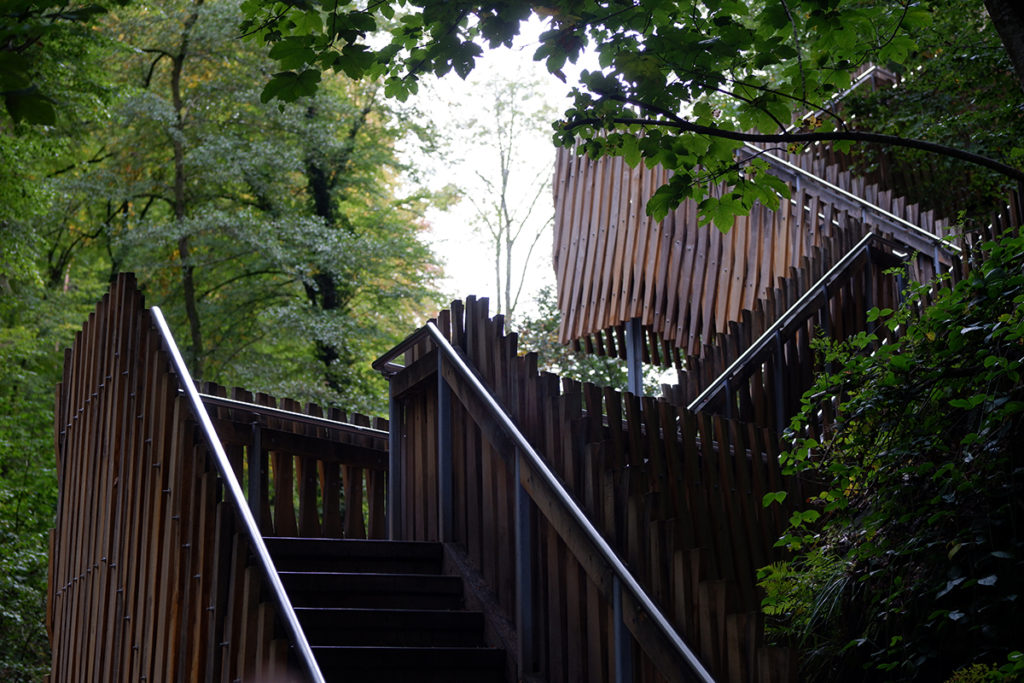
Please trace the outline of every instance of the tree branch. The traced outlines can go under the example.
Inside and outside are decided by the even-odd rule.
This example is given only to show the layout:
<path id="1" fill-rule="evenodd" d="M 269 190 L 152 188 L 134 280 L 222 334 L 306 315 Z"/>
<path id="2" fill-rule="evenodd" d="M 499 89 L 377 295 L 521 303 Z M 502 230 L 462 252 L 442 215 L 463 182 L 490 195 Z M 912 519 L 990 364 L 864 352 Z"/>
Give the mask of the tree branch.
<path id="1" fill-rule="evenodd" d="M 878 144 L 916 149 L 958 159 L 987 168 L 1018 182 L 1024 183 L 1024 171 L 984 156 L 938 143 L 864 131 L 850 131 L 762 134 L 737 131 L 701 125 L 676 118 L 669 120 L 642 118 L 617 117 L 612 119 L 584 118 L 567 121 L 563 127 L 568 131 L 586 126 L 603 127 L 610 122 L 616 124 L 666 127 L 678 130 L 744 142 L 785 143 L 794 142 L 798 143 L 844 141 Z"/>

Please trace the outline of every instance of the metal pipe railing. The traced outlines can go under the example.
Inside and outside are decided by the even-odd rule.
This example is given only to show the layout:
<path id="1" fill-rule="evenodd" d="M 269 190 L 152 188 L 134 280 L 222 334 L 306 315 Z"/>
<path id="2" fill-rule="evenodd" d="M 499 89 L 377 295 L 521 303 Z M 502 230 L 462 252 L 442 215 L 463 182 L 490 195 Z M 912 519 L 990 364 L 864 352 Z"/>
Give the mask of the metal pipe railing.
<path id="1" fill-rule="evenodd" d="M 740 374 L 739 371 L 766 349 L 776 335 L 780 334 L 788 327 L 800 319 L 805 313 L 805 307 L 818 295 L 826 291 L 829 286 L 844 270 L 852 265 L 864 251 L 870 249 L 872 241 L 881 240 L 879 236 L 868 233 L 813 285 L 777 320 L 762 333 L 754 343 L 749 346 L 712 382 L 686 407 L 691 412 L 701 412 L 721 390 L 727 388 L 731 380 Z"/>
<path id="2" fill-rule="evenodd" d="M 212 422 L 160 309 L 154 306 L 151 310 L 153 318 L 171 357 L 174 368 L 178 374 L 180 387 L 186 396 L 213 457 L 228 496 L 242 524 L 242 528 L 267 583 L 285 630 L 292 639 L 297 660 L 308 675 L 312 683 L 326 683 L 275 567 L 271 557 L 228 459 L 225 451 L 213 427 Z"/>
<path id="3" fill-rule="evenodd" d="M 925 240 L 932 247 L 946 249 L 958 254 L 962 251 L 959 247 L 909 221 L 894 214 L 849 191 L 842 188 L 809 171 L 781 158 L 762 148 L 750 143 L 744 142 L 744 147 L 775 166 L 782 168 L 860 207 L 893 227 L 908 231 Z"/>
<path id="4" fill-rule="evenodd" d="M 325 428 L 361 436 L 370 436 L 383 439 L 388 438 L 388 431 L 349 423 L 331 419 L 283 409 L 251 403 L 204 393 L 198 393 L 204 405 L 245 411 L 261 417 L 267 417 L 321 428 Z"/>
<path id="5" fill-rule="evenodd" d="M 393 371 L 395 367 L 390 361 L 428 335 L 440 353 L 460 377 L 466 381 L 475 396 L 490 415 L 496 419 L 502 431 L 507 435 L 548 487 L 554 492 L 558 503 L 569 515 L 614 574 L 614 581 L 633 597 L 643 612 L 647 614 L 697 679 L 705 683 L 713 683 L 714 679 L 695 654 L 676 631 L 573 499 L 557 477 L 518 428 L 512 419 L 458 351 L 431 321 L 372 364 L 375 369 Z M 618 611 L 615 622 L 620 622 L 622 605 L 620 600 L 612 600 Z"/>

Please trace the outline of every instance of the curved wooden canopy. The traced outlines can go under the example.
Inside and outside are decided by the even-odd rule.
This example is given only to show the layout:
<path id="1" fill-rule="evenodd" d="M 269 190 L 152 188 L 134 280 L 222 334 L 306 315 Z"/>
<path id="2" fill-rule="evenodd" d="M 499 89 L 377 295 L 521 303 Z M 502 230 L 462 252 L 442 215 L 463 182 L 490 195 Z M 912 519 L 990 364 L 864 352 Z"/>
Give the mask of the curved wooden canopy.
<path id="1" fill-rule="evenodd" d="M 587 351 L 624 357 L 623 330 L 627 322 L 638 317 L 645 332 L 645 361 L 678 366 L 680 355 L 699 354 L 703 345 L 750 309 L 807 259 L 871 231 L 904 233 L 921 241 L 921 248 L 932 250 L 934 237 L 943 235 L 943 222 L 842 169 L 827 152 L 817 148 L 801 156 L 775 152 L 764 156 L 790 187 L 791 199 L 782 201 L 775 212 L 757 202 L 748 216 L 739 216 L 726 234 L 710 226 L 698 226 L 696 202 L 688 199 L 659 223 L 646 215 L 646 201 L 669 176 L 664 168 L 630 167 L 619 158 L 590 159 L 565 149 L 558 152 L 554 185 L 555 204 L 554 257 L 561 322 L 560 341 L 586 344 Z"/>

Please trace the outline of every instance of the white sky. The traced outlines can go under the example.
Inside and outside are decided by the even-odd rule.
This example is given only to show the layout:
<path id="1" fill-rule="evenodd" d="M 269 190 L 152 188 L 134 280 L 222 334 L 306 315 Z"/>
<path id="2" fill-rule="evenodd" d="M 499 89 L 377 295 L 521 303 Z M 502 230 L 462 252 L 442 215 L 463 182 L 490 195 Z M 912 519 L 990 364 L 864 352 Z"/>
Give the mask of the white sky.
<path id="1" fill-rule="evenodd" d="M 495 79 L 535 81 L 542 85 L 539 94 L 557 115 L 567 107 L 570 86 L 549 74 L 543 63 L 532 61 L 538 35 L 547 28 L 539 21 L 535 20 L 523 26 L 523 32 L 512 49 L 486 50 L 466 82 L 453 73 L 440 80 L 424 79 L 414 104 L 451 139 L 447 158 L 415 159 L 414 163 L 425 170 L 425 181 L 435 191 L 451 183 L 469 193 L 481 193 L 477 172 L 496 177 L 498 164 L 495 149 L 477 136 L 465 134 L 466 120 L 483 115 L 487 99 L 482 84 Z M 494 253 L 486 232 L 473 229 L 474 207 L 471 201 L 464 199 L 446 211 L 432 211 L 427 215 L 432 227 L 430 242 L 436 254 L 443 260 L 446 276 L 441 290 L 451 299 L 473 294 L 491 298 L 491 312 L 495 312 Z M 530 190 L 523 188 L 543 173 L 550 180 L 556 152 L 546 129 L 537 134 L 521 136 L 511 177 L 511 199 L 518 195 L 523 202 Z M 538 290 L 546 284 L 554 284 L 551 255 L 552 241 L 550 224 L 531 254 L 526 280 L 516 311 L 520 314 L 534 311 L 533 300 Z M 523 232 L 533 231 L 553 214 L 553 199 L 548 189 L 540 198 L 531 218 L 535 223 Z M 514 278 L 523 267 L 521 256 L 513 267 Z M 513 255 L 526 248 L 517 244 Z M 566 67 L 570 80 L 575 75 Z"/>

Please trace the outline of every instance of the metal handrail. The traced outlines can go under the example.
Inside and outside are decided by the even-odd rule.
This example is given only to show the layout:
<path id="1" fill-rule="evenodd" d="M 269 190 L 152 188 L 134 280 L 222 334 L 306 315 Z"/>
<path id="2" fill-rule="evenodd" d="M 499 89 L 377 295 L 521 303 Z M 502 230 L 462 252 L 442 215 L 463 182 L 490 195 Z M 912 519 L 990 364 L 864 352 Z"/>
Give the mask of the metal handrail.
<path id="1" fill-rule="evenodd" d="M 697 657 L 672 626 L 566 490 L 560 481 L 518 428 L 512 419 L 458 351 L 432 322 L 428 322 L 403 342 L 376 360 L 372 366 L 377 369 L 394 369 L 390 361 L 424 337 L 429 336 L 444 357 L 467 383 L 490 414 L 498 420 L 500 426 L 556 495 L 558 500 L 611 568 L 617 578 L 654 622 L 699 680 L 705 683 L 713 683 L 714 679 Z"/>
<path id="2" fill-rule="evenodd" d="M 814 116 L 828 112 L 829 108 L 843 100 L 850 94 L 872 78 L 876 72 L 882 70 L 876 65 L 872 64 L 847 88 L 831 97 L 821 106 L 817 108 L 812 112 Z M 796 124 L 791 124 L 785 128 L 786 132 L 791 132 L 800 127 Z M 802 120 L 810 114 L 806 114 L 801 117 Z"/>
<path id="3" fill-rule="evenodd" d="M 749 346 L 687 406 L 687 411 L 696 412 L 703 410 L 716 394 L 730 382 L 738 373 L 737 371 L 759 355 L 768 345 L 775 334 L 782 331 L 805 313 L 804 309 L 811 300 L 824 291 L 840 272 L 852 265 L 864 250 L 869 249 L 872 241 L 882 241 L 879 236 L 870 233 L 865 236 L 853 247 L 791 306 Z"/>
<path id="4" fill-rule="evenodd" d="M 320 428 L 327 428 L 362 436 L 369 436 L 377 438 L 387 438 L 388 431 L 297 412 L 268 406 L 264 406 L 234 399 L 203 393 L 199 393 L 200 398 L 205 405 L 245 411 L 261 416 L 269 417 L 312 426 Z"/>
<path id="5" fill-rule="evenodd" d="M 773 163 L 801 176 L 859 205 L 863 208 L 882 217 L 888 222 L 920 234 L 936 246 L 950 249 L 957 253 L 962 252 L 959 247 L 944 240 L 940 237 L 874 204 L 859 196 L 833 184 L 823 178 L 749 142 L 743 142 L 744 146 Z M 829 107 L 835 104 L 870 80 L 879 69 L 876 65 L 872 65 L 846 89 L 830 98 L 826 104 L 815 111 L 816 115 L 828 111 Z M 788 133 L 797 128 L 796 124 L 792 124 L 785 129 Z"/>
<path id="6" fill-rule="evenodd" d="M 159 307 L 153 306 L 151 310 L 154 321 L 163 339 L 179 378 L 180 387 L 187 397 L 212 455 L 236 514 L 241 518 L 242 527 L 270 589 L 270 591 L 286 630 L 292 638 L 297 658 L 313 683 L 326 683 L 275 567 L 226 454 L 213 426 L 212 422 Z"/>
<path id="7" fill-rule="evenodd" d="M 956 253 L 961 253 L 961 248 L 926 230 L 917 225 L 890 212 L 853 193 L 838 186 L 813 173 L 779 157 L 766 150 L 751 143 L 744 142 L 744 147 L 757 153 L 758 156 L 767 158 L 770 163 L 782 167 L 843 198 L 858 205 L 863 209 L 879 216 L 886 222 L 919 235 L 936 247 L 950 250 Z"/>

